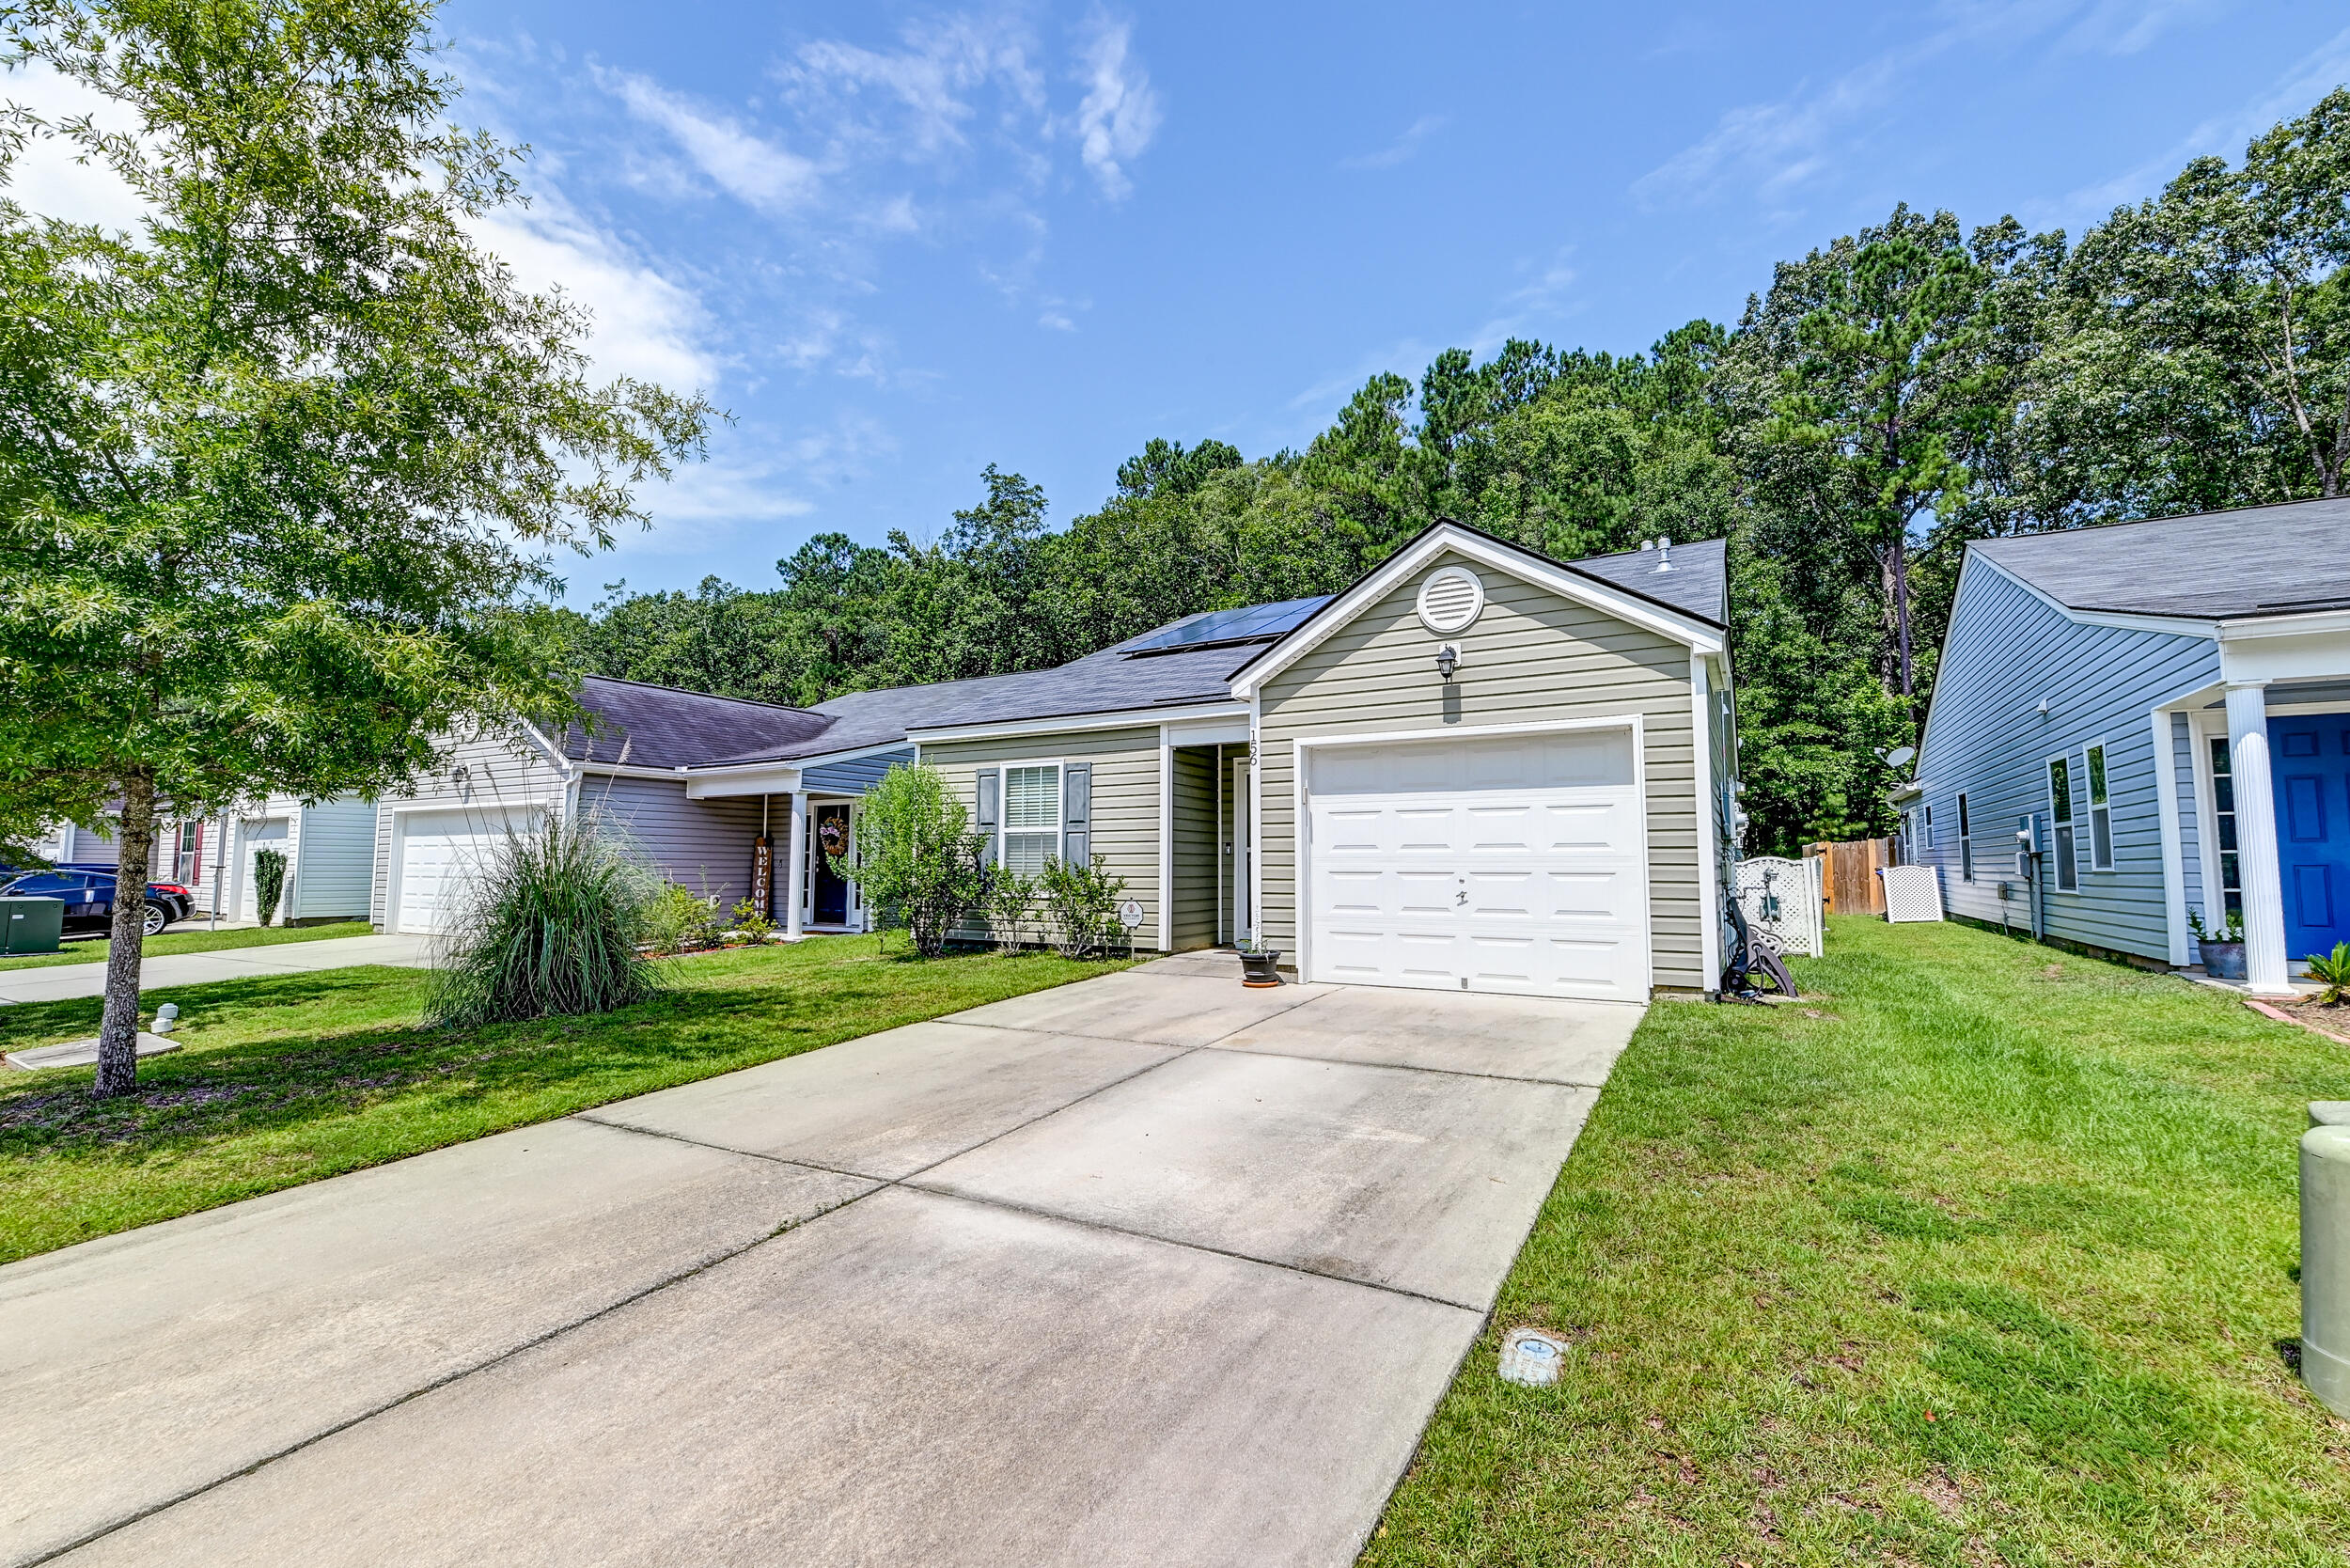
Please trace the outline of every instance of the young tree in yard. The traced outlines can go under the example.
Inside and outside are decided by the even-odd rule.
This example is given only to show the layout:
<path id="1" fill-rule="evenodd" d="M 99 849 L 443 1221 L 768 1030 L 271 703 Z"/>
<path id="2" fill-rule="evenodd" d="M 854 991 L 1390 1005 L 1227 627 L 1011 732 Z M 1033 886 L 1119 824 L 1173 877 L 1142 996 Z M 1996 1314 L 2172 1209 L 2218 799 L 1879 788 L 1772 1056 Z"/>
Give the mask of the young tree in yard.
<path id="1" fill-rule="evenodd" d="M 457 87 L 428 64 L 428 0 L 25 0 L 0 15 L 13 55 L 109 98 L 138 129 L 122 133 L 9 108 L 2 154 L 12 161 L 31 137 L 59 136 L 126 182 L 147 210 L 139 234 L 113 232 L 0 206 L 0 837 L 57 815 L 87 822 L 117 798 L 126 893 L 149 860 L 158 802 L 188 813 L 270 791 L 314 798 L 390 788 L 432 762 L 438 735 L 560 712 L 569 698 L 515 593 L 546 576 L 546 551 L 601 545 L 638 513 L 631 487 L 697 451 L 709 411 L 702 400 L 626 380 L 594 386 L 581 351 L 586 321 L 560 298 L 526 294 L 466 226 L 516 196 L 509 150 L 445 124 Z M 114 912 L 97 1093 L 134 1087 L 141 902 L 124 896 Z"/>
<path id="2" fill-rule="evenodd" d="M 968 812 L 935 769 L 918 765 L 892 767 L 868 793 L 857 817 L 854 857 L 834 857 L 835 873 L 858 884 L 869 910 L 892 911 L 906 924 L 918 953 L 936 956 L 960 918 L 983 902 L 989 889 L 990 869 L 982 862 L 984 838 L 970 831 Z"/>

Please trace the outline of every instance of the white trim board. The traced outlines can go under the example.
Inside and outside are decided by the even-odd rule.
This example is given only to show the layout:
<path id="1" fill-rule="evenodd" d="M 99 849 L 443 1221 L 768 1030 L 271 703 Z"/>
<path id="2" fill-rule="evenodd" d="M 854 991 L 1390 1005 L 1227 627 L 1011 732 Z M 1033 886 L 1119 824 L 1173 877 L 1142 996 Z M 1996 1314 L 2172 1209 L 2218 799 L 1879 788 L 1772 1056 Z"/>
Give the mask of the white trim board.
<path id="1" fill-rule="evenodd" d="M 1607 585 L 1603 580 L 1540 559 L 1451 524 L 1438 524 L 1411 546 L 1389 558 L 1239 672 L 1230 684 L 1235 697 L 1251 700 L 1269 682 L 1447 551 L 1459 554 L 1493 570 L 1544 588 L 1565 598 L 1705 652 L 1721 652 L 1727 644 L 1720 629 Z"/>

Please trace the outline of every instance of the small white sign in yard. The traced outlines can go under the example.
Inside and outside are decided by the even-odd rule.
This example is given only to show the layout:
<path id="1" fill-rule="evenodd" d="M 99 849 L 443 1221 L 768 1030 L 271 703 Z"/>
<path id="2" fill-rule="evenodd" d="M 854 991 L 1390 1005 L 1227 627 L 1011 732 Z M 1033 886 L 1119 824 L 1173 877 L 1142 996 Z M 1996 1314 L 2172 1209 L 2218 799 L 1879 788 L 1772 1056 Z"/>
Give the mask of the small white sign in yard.
<path id="1" fill-rule="evenodd" d="M 1139 928 L 1145 917 L 1145 907 L 1137 901 L 1130 899 L 1120 905 L 1119 916 L 1126 931 L 1132 932 Z"/>

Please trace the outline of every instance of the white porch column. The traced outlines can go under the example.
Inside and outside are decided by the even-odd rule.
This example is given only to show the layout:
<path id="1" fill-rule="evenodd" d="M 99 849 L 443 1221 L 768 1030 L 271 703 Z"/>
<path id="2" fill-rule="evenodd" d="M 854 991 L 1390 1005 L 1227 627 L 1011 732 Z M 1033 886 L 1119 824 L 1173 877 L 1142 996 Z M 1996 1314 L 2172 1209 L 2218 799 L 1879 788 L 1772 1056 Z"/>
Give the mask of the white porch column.
<path id="1" fill-rule="evenodd" d="M 2290 995 L 2290 990 L 2264 682 L 2235 682 L 2226 687 L 2231 768 L 2245 931 L 2248 984 L 2255 995 Z"/>
<path id="2" fill-rule="evenodd" d="M 804 937 L 804 909 L 807 881 L 807 794 L 795 791 L 789 795 L 791 803 L 785 892 L 787 896 L 785 935 L 786 941 L 798 941 Z"/>

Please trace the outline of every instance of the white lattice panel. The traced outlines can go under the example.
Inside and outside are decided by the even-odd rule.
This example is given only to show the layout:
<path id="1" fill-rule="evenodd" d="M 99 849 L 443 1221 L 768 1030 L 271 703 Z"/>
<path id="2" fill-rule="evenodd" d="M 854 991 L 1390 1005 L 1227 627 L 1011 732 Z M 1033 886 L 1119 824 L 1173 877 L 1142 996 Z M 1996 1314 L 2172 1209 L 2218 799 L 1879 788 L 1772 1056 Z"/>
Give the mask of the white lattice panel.
<path id="1" fill-rule="evenodd" d="M 1824 955 L 1823 901 L 1820 878 L 1823 860 L 1762 856 L 1740 861 L 1737 870 L 1737 897 L 1749 928 L 1771 938 L 1779 952 L 1816 957 Z"/>
<path id="2" fill-rule="evenodd" d="M 1883 880 L 1888 922 L 1921 921 L 1941 921 L 1944 917 L 1938 872 L 1934 867 L 1910 865 L 1885 868 L 1880 873 Z"/>

